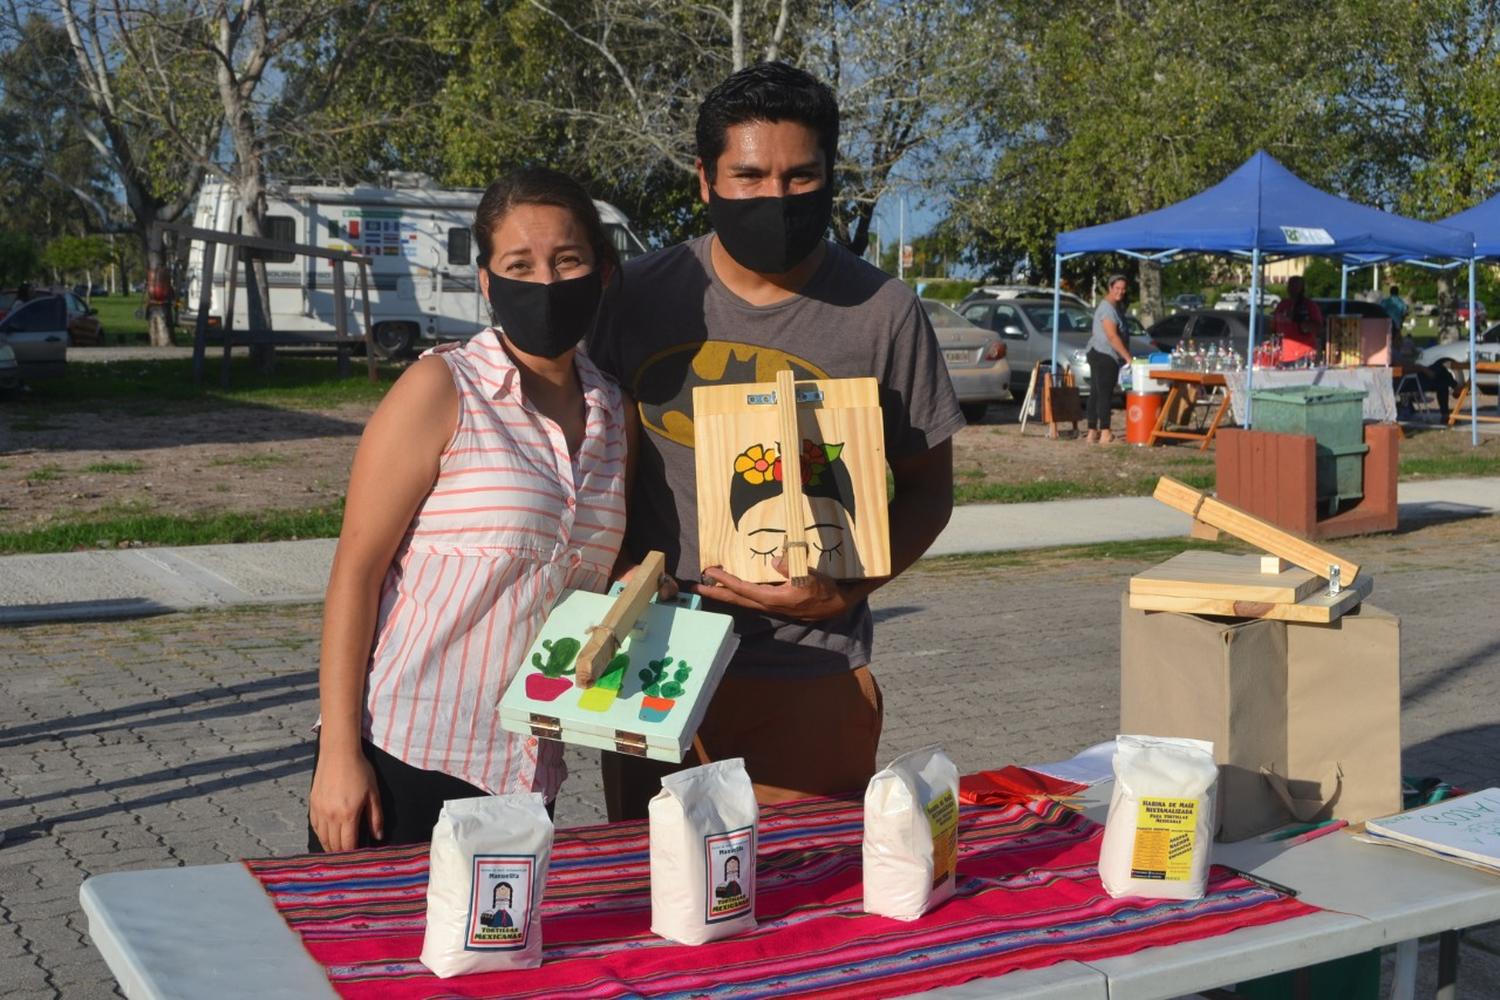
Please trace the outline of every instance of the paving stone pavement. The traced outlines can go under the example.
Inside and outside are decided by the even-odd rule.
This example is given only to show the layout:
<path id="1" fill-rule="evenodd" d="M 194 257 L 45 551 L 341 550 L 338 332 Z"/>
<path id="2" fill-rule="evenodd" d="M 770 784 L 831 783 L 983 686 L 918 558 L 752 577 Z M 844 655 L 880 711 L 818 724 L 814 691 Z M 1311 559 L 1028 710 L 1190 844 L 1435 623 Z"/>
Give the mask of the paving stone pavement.
<path id="1" fill-rule="evenodd" d="M 0 996 L 28 999 L 118 997 L 114 979 L 91 942 L 77 896 L 81 882 L 92 874 L 299 853 L 305 842 L 305 802 L 310 773 L 309 727 L 315 714 L 319 606 L 275 605 L 173 614 L 134 620 L 39 624 L 0 629 L 0 941 Z M 1140 543 L 926 561 L 877 594 L 877 671 L 887 699 L 884 757 L 940 740 L 964 772 L 1005 763 L 1053 761 L 1115 734 L 1118 711 L 1119 597 L 1130 575 L 1166 557 Z M 1500 784 L 1500 642 L 1491 590 L 1500 556 L 1500 520 L 1488 516 L 1458 523 L 1425 524 L 1393 536 L 1329 543 L 1362 565 L 1376 583 L 1371 603 L 1402 616 L 1404 769 L 1475 787 Z M 593 753 L 571 750 L 572 775 L 557 808 L 560 827 L 603 821 L 602 800 Z M 1500 997 L 1500 928 L 1466 934 L 1462 952 L 1464 997 Z M 1434 942 L 1422 946 L 1420 982 L 1430 996 L 1437 956 Z"/>

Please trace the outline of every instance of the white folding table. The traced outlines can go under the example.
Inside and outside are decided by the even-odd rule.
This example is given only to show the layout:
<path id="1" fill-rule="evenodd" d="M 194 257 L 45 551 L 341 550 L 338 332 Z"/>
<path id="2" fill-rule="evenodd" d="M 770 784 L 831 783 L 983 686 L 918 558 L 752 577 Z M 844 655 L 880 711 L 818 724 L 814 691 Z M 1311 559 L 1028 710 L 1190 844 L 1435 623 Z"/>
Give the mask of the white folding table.
<path id="1" fill-rule="evenodd" d="M 1308 916 L 1089 963 L 1069 962 L 919 994 L 925 1000 L 986 1000 L 1003 998 L 1161 1000 L 1360 953 L 1383 946 L 1500 920 L 1500 877 L 1393 848 L 1360 843 L 1342 832 L 1289 849 L 1251 842 L 1215 846 L 1214 860 L 1300 890 L 1300 898 L 1323 911 Z M 130 998 L 314 998 L 334 995 L 318 964 L 312 960 L 245 867 L 231 864 L 96 875 L 83 884 L 80 894 L 94 942 Z"/>

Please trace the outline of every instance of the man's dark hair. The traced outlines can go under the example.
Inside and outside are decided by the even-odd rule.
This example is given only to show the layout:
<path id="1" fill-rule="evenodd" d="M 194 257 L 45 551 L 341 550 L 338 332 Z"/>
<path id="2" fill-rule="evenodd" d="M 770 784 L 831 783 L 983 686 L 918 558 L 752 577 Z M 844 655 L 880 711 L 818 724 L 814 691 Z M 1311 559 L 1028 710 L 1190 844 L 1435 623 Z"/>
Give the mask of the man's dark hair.
<path id="1" fill-rule="evenodd" d="M 700 107 L 696 125 L 696 148 L 710 183 L 715 181 L 718 160 L 727 146 L 729 128 L 749 122 L 763 121 L 773 123 L 789 121 L 806 126 L 815 132 L 826 159 L 828 184 L 832 184 L 838 144 L 839 116 L 837 101 L 831 88 L 801 70 L 780 62 L 769 62 L 748 66 L 723 81 L 708 94 Z"/>

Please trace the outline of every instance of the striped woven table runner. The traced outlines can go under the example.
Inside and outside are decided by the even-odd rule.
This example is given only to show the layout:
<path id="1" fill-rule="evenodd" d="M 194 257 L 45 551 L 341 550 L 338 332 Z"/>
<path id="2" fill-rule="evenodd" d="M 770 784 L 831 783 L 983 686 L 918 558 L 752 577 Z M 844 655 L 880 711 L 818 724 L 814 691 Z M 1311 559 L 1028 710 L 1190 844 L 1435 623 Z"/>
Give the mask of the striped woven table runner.
<path id="1" fill-rule="evenodd" d="M 1053 802 L 961 809 L 957 896 L 916 923 L 863 914 L 861 872 L 862 802 L 847 799 L 809 799 L 761 810 L 756 911 L 760 926 L 752 933 L 698 947 L 676 945 L 651 934 L 646 824 L 628 823 L 557 831 L 543 906 L 544 965 L 537 969 L 439 979 L 418 962 L 424 930 L 428 848 L 421 846 L 245 862 L 344 998 L 505 998 L 512 1000 L 723 997 L 875 1000 L 1069 960 L 1090 961 L 1313 913 L 1316 909 L 1215 869 L 1205 898 L 1191 902 L 1109 898 L 1096 873 L 1103 827 Z"/>

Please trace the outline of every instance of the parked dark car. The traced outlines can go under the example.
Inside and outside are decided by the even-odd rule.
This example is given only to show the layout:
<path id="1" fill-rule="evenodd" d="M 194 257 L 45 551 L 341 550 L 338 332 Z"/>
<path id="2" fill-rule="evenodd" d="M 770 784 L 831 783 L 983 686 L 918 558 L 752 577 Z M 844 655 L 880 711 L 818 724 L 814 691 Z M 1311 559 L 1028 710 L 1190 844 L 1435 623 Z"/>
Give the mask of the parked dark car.
<path id="1" fill-rule="evenodd" d="M 63 376 L 66 370 L 66 351 L 69 340 L 67 307 L 63 299 L 55 296 L 42 296 L 13 306 L 0 324 L 0 341 L 10 346 L 14 353 L 19 378 L 23 380 Z"/>
<path id="2" fill-rule="evenodd" d="M 1389 317 L 1389 315 L 1379 303 L 1355 299 L 1313 298 L 1326 320 L 1337 315 L 1354 316 L 1365 318 Z"/>
<path id="3" fill-rule="evenodd" d="M 1146 338 L 1160 350 L 1169 352 L 1180 343 L 1190 340 L 1203 347 L 1226 342 L 1244 357 L 1248 345 L 1250 315 L 1249 311 L 1214 309 L 1179 312 L 1160 320 L 1147 329 Z M 1364 318 L 1384 318 L 1388 315 L 1379 304 L 1356 299 L 1332 299 L 1314 298 L 1325 320 L 1325 340 L 1327 321 L 1336 316 L 1352 315 Z M 1271 309 L 1263 312 L 1257 338 L 1263 342 L 1273 333 Z"/>
<path id="4" fill-rule="evenodd" d="M 71 290 L 58 286 L 32 289 L 29 294 L 32 300 L 47 297 L 54 297 L 63 301 L 66 307 L 67 325 L 70 346 L 99 346 L 103 344 L 106 336 L 101 323 L 97 317 L 97 311 Z M 19 304 L 19 289 L 0 290 L 0 319 L 4 319 L 8 312 Z"/>
<path id="5" fill-rule="evenodd" d="M 1172 314 L 1146 328 L 1145 337 L 1157 350 L 1170 352 L 1179 344 L 1190 340 L 1197 344 L 1228 343 L 1243 353 L 1249 338 L 1250 313 L 1230 310 L 1204 309 L 1191 309 Z M 1269 329 L 1269 313 L 1265 313 L 1262 323 L 1262 331 Z"/>

